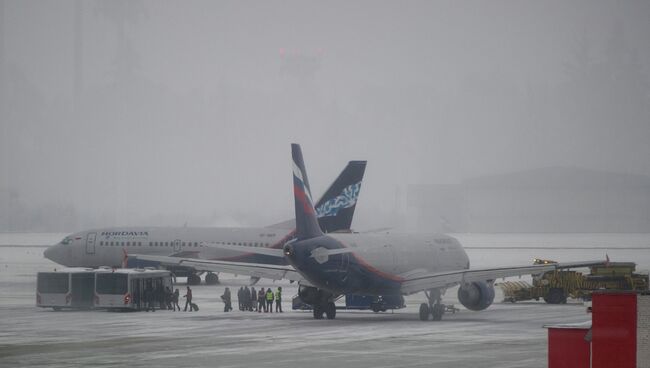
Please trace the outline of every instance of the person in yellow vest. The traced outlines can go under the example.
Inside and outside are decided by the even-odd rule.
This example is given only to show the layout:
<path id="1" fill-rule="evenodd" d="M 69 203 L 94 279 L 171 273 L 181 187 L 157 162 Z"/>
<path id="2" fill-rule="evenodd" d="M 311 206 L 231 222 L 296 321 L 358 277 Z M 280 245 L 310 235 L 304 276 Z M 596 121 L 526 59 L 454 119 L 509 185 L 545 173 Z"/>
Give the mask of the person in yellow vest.
<path id="1" fill-rule="evenodd" d="M 278 287 L 276 292 L 275 294 L 276 312 L 282 313 L 281 299 L 282 288 L 280 287 Z"/>
<path id="2" fill-rule="evenodd" d="M 268 311 L 272 313 L 273 312 L 273 308 L 274 294 L 271 288 L 267 288 L 267 291 L 265 295 Z"/>

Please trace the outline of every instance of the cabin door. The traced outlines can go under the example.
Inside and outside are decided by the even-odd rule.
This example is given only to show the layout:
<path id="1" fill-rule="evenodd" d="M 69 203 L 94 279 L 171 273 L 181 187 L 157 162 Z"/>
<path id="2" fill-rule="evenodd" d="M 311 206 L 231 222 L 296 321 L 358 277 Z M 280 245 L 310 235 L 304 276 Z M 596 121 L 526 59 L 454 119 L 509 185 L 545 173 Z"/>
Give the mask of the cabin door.
<path id="1" fill-rule="evenodd" d="M 87 235 L 86 248 L 86 254 L 95 254 L 95 247 L 96 233 L 90 233 Z"/>

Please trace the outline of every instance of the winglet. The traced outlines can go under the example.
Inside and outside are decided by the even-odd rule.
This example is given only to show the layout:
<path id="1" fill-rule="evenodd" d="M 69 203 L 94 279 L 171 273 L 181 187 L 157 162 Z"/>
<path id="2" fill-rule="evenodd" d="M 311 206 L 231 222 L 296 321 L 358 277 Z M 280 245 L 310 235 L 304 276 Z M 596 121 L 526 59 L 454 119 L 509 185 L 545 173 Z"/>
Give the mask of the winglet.
<path id="1" fill-rule="evenodd" d="M 292 144 L 293 176 L 296 225 L 296 234 L 298 239 L 303 240 L 323 235 L 318 222 L 313 204 L 311 193 L 300 145 L 296 144 Z"/>

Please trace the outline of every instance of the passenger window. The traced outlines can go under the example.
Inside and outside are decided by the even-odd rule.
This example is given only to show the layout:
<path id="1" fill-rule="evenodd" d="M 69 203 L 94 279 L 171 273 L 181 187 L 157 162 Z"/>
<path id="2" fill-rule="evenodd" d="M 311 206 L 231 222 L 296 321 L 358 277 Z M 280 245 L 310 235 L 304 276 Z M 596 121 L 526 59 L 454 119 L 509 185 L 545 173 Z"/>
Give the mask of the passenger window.
<path id="1" fill-rule="evenodd" d="M 184 247 L 186 245 L 185 242 L 182 242 L 182 246 Z"/>
<path id="2" fill-rule="evenodd" d="M 194 247 L 197 247 L 198 245 L 198 243 L 196 242 L 194 242 Z"/>
<path id="3" fill-rule="evenodd" d="M 138 246 L 141 246 L 141 242 L 138 242 Z"/>
<path id="4" fill-rule="evenodd" d="M 100 244 L 98 245 L 103 246 L 103 241 L 100 241 Z"/>

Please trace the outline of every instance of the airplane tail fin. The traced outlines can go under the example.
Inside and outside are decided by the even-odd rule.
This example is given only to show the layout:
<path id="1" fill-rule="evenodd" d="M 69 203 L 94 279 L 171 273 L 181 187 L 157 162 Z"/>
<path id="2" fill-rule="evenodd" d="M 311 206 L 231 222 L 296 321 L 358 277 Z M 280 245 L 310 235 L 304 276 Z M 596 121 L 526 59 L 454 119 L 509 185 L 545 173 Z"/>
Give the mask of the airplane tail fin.
<path id="1" fill-rule="evenodd" d="M 367 161 L 350 161 L 341 173 L 315 205 L 316 213 L 320 227 L 326 233 L 345 230 L 350 230 L 366 166 Z"/>
<path id="2" fill-rule="evenodd" d="M 300 145 L 296 144 L 292 144 L 293 174 L 294 197 L 295 205 L 296 227 L 296 235 L 299 240 L 307 239 L 323 235 L 318 222 L 311 195 L 310 188 L 301 150 Z"/>

